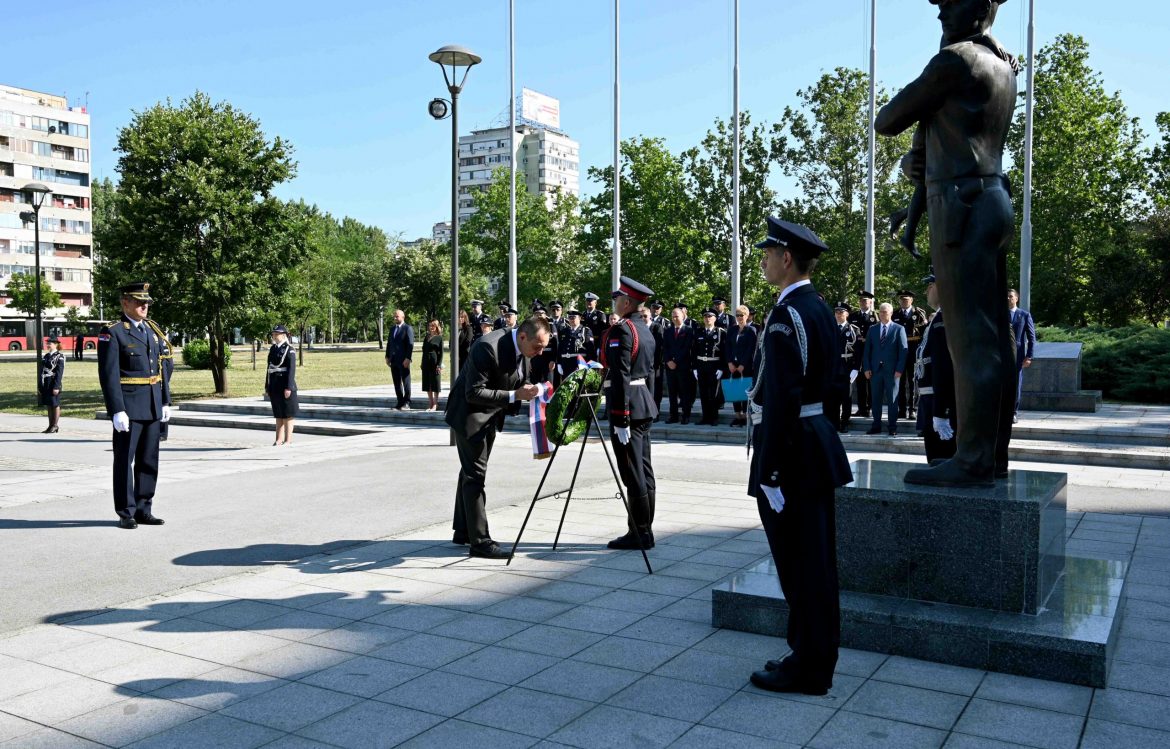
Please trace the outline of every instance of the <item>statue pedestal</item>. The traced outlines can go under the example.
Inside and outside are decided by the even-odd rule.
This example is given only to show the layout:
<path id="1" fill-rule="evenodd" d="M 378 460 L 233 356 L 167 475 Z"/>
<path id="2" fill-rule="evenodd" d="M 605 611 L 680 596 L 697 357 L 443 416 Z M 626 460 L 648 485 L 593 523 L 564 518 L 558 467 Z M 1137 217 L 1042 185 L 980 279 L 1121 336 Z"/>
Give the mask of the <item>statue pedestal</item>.
<path id="1" fill-rule="evenodd" d="M 1098 687 L 1104 686 L 1118 629 L 1125 562 L 1065 556 L 1065 474 L 1016 470 L 993 488 L 944 489 L 903 484 L 902 475 L 916 464 L 861 460 L 854 463 L 855 482 L 837 491 L 837 534 L 842 616 L 842 646 Z M 713 626 L 779 636 L 786 632 L 787 608 L 771 561 L 743 572 L 713 592 Z"/>
<path id="2" fill-rule="evenodd" d="M 1023 371 L 1023 382 L 1020 397 L 1020 410 L 1095 413 L 1102 399 L 1101 391 L 1081 389 L 1081 364 L 1082 344 L 1078 342 L 1060 342 L 1056 343 L 1035 343 L 1032 365 Z"/>

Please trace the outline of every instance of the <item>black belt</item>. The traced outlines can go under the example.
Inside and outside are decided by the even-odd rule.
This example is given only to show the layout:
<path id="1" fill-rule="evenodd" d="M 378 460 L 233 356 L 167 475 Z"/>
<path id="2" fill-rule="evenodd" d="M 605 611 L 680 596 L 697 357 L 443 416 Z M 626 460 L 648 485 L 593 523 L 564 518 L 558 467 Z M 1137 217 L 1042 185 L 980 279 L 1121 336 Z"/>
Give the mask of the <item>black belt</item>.
<path id="1" fill-rule="evenodd" d="M 962 191 L 979 185 L 984 191 L 995 189 L 1007 189 L 1008 185 L 1006 175 L 992 175 L 963 177 L 948 179 L 932 180 L 927 183 L 927 193 L 929 197 L 939 194 L 950 185 L 957 185 Z"/>

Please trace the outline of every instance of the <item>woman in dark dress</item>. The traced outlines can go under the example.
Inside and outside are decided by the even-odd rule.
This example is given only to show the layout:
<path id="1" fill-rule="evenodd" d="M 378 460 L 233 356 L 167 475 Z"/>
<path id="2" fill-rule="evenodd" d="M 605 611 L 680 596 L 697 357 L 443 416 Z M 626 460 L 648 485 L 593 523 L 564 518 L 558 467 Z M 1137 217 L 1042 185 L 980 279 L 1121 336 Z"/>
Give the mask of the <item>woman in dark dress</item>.
<path id="1" fill-rule="evenodd" d="M 475 332 L 472 327 L 469 317 L 466 311 L 460 309 L 459 318 L 459 335 L 458 339 L 459 351 L 459 357 L 460 367 L 466 361 L 469 354 L 470 347 L 476 337 Z"/>
<path id="2" fill-rule="evenodd" d="M 265 390 L 271 404 L 276 427 L 275 446 L 290 443 L 293 433 L 293 422 L 298 412 L 297 389 L 295 380 L 296 354 L 288 339 L 287 329 L 282 325 L 275 325 L 271 335 L 273 342 L 268 355 Z"/>
<path id="3" fill-rule="evenodd" d="M 427 336 L 423 342 L 422 353 L 422 380 L 423 388 L 427 393 L 429 401 L 428 411 L 437 411 L 442 366 L 443 348 L 442 325 L 437 319 L 433 319 L 428 323 Z"/>
<path id="4" fill-rule="evenodd" d="M 39 404 L 47 407 L 49 425 L 43 433 L 55 433 L 59 431 L 58 424 L 60 417 L 60 393 L 62 388 L 65 357 L 61 352 L 60 339 L 56 335 L 52 335 L 47 339 L 48 349 L 42 357 L 40 383 L 38 388 Z"/>
<path id="5" fill-rule="evenodd" d="M 735 315 L 737 325 L 727 333 L 731 344 L 728 368 L 732 379 L 744 377 L 753 377 L 754 357 L 758 338 L 756 329 L 749 323 L 750 315 L 748 307 L 741 305 L 736 308 Z M 747 418 L 747 402 L 734 402 L 733 406 L 735 414 L 730 426 L 746 426 Z"/>

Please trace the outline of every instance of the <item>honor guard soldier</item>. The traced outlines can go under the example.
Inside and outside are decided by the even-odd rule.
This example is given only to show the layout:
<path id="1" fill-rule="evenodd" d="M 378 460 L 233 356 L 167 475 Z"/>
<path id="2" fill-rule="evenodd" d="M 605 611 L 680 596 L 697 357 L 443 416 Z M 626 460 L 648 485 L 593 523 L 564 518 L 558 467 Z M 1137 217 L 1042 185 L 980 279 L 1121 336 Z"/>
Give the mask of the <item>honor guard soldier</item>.
<path id="1" fill-rule="evenodd" d="M 595 342 L 599 343 L 603 334 L 609 326 L 608 321 L 608 317 L 605 312 L 597 308 L 598 296 L 591 292 L 587 292 L 584 296 L 586 303 L 586 308 L 582 317 L 582 321 L 585 326 L 590 329 Z"/>
<path id="2" fill-rule="evenodd" d="M 913 372 L 918 345 L 927 322 L 926 312 L 922 308 L 913 306 L 915 296 L 912 291 L 904 290 L 898 292 L 900 306 L 894 310 L 891 319 L 905 328 L 907 337 L 908 353 L 906 372 Z M 915 410 L 915 395 L 911 377 L 901 377 L 899 385 L 899 418 L 913 418 Z"/>
<path id="3" fill-rule="evenodd" d="M 847 456 L 834 427 L 823 413 L 824 398 L 839 365 L 839 333 L 827 305 L 820 301 L 809 277 L 826 245 L 807 227 L 768 217 L 768 238 L 756 246 L 765 250 L 761 265 L 765 280 L 782 291 L 767 320 L 756 363 L 757 378 L 749 394 L 752 457 L 748 493 L 755 498 L 789 611 L 787 641 L 792 653 L 780 661 L 771 661 L 750 677 L 753 685 L 771 691 L 824 695 L 831 688 L 840 640 L 840 617 L 834 513 L 835 489 L 853 480 Z"/>
<path id="4" fill-rule="evenodd" d="M 858 353 L 860 333 L 857 326 L 847 321 L 851 309 L 846 301 L 839 301 L 833 309 L 841 339 L 840 367 L 834 381 L 836 386 L 826 398 L 827 413 L 831 423 L 843 434 L 848 432 L 852 410 L 851 390 L 853 383 L 859 379 L 861 360 Z"/>
<path id="5" fill-rule="evenodd" d="M 42 357 L 40 378 L 38 388 L 39 404 L 47 407 L 48 421 L 48 426 L 43 433 L 55 433 L 59 432 L 60 406 L 60 395 L 62 388 L 65 357 L 61 352 L 60 340 L 56 334 L 51 334 L 47 340 L 49 347 Z"/>
<path id="6" fill-rule="evenodd" d="M 638 313 L 638 306 L 654 294 L 648 287 L 622 275 L 619 288 L 613 292 L 614 308 L 620 320 L 608 330 L 602 340 L 600 359 L 606 371 L 605 390 L 615 461 L 627 494 L 629 518 L 628 533 L 607 543 L 610 549 L 650 549 L 655 545 L 652 527 L 654 516 L 656 484 L 651 458 L 650 428 L 657 413 L 649 386 L 656 353 L 653 336 Z"/>
<path id="7" fill-rule="evenodd" d="M 859 338 L 856 348 L 857 358 L 859 362 L 863 360 L 865 344 L 870 327 L 877 324 L 877 316 L 874 307 L 874 293 L 864 290 L 858 290 L 859 301 L 857 309 L 849 313 L 846 321 L 858 328 Z M 854 415 L 861 417 L 868 417 L 870 410 L 870 396 L 868 384 L 859 378 L 855 383 L 857 410 Z"/>
<path id="8" fill-rule="evenodd" d="M 483 336 L 483 324 L 492 325 L 492 319 L 482 311 L 483 301 L 474 298 L 471 302 L 471 313 L 469 316 L 469 321 L 471 328 L 472 342 Z"/>
<path id="9" fill-rule="evenodd" d="M 695 378 L 693 374 L 693 345 L 695 333 L 692 327 L 687 324 L 686 305 L 681 300 L 673 308 L 671 314 L 671 326 L 666 329 L 663 336 L 663 359 L 669 404 L 668 424 L 679 423 L 680 411 L 682 424 L 689 424 L 695 393 Z"/>
<path id="10" fill-rule="evenodd" d="M 273 446 L 290 443 L 294 430 L 294 420 L 298 413 L 297 387 L 295 377 L 297 355 L 289 341 L 287 328 L 283 325 L 275 325 L 272 330 L 271 335 L 273 342 L 268 353 L 265 391 L 269 399 L 273 414 L 276 432 Z"/>
<path id="11" fill-rule="evenodd" d="M 656 299 L 651 305 L 651 321 L 649 326 L 656 335 L 659 346 L 658 364 L 655 370 L 655 377 L 653 393 L 656 408 L 660 411 L 665 381 L 665 368 L 663 364 L 663 350 L 662 341 L 670 324 L 669 319 L 662 314 L 664 303 Z"/>
<path id="12" fill-rule="evenodd" d="M 561 302 L 554 300 L 549 303 L 548 307 L 551 315 L 549 320 L 553 330 L 553 335 L 558 335 L 564 330 L 568 328 L 568 323 L 563 314 L 563 306 Z"/>
<path id="13" fill-rule="evenodd" d="M 703 311 L 704 327 L 696 333 L 693 345 L 694 370 L 700 402 L 702 415 L 699 424 L 703 425 L 718 426 L 718 410 L 724 403 L 720 383 L 728 361 L 728 350 L 725 331 L 716 326 L 718 314 L 715 309 L 709 308 Z"/>
<path id="14" fill-rule="evenodd" d="M 164 332 L 146 317 L 150 302 L 150 284 L 139 282 L 120 287 L 123 316 L 105 328 L 98 336 L 99 379 L 106 407 L 113 424 L 113 470 L 114 502 L 121 529 L 133 529 L 140 525 L 161 525 L 164 521 L 152 513 L 152 502 L 157 482 L 160 435 L 163 426 L 170 418 L 170 395 L 171 349 Z"/>
<path id="15" fill-rule="evenodd" d="M 559 339 L 557 372 L 561 380 L 576 371 L 579 365 L 579 357 L 591 362 L 595 357 L 595 343 L 590 330 L 582 324 L 580 311 L 570 309 L 567 314 L 568 322 L 564 333 Z"/>
<path id="16" fill-rule="evenodd" d="M 942 310 L 939 300 L 935 277 L 933 273 L 922 280 L 927 288 L 927 303 L 936 310 L 923 331 L 913 371 L 919 395 L 919 408 L 916 428 L 923 434 L 927 461 L 933 463 L 954 457 L 956 449 L 955 434 L 957 427 L 955 400 L 954 370 L 947 344 Z"/>
<path id="17" fill-rule="evenodd" d="M 729 331 L 733 321 L 727 313 L 727 304 L 726 300 L 717 296 L 712 299 L 713 306 L 716 313 L 715 327 L 721 329 L 725 334 Z"/>
<path id="18" fill-rule="evenodd" d="M 507 318 L 507 314 L 510 307 L 507 302 L 500 302 L 498 306 L 499 315 L 493 322 L 493 329 L 496 330 L 508 328 Z"/>

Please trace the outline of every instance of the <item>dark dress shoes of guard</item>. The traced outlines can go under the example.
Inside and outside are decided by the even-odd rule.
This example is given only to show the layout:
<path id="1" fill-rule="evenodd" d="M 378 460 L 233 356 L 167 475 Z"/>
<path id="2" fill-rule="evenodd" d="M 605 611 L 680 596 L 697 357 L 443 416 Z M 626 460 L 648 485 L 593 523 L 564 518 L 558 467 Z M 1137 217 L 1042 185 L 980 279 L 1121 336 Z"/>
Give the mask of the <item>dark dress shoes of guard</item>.
<path id="1" fill-rule="evenodd" d="M 469 556 L 490 559 L 509 559 L 509 553 L 503 550 L 495 541 L 491 540 L 470 546 L 469 552 Z"/>
<path id="2" fill-rule="evenodd" d="M 137 523 L 141 525 L 150 525 L 159 526 L 165 524 L 164 520 L 156 516 L 150 515 L 152 516 L 140 517 L 136 518 Z"/>
<path id="3" fill-rule="evenodd" d="M 795 674 L 785 667 L 784 661 L 774 660 L 768 660 L 763 671 L 757 671 L 752 674 L 750 680 L 752 684 L 762 689 L 775 692 L 794 693 L 800 693 L 815 696 L 822 696 L 828 693 L 831 686 L 812 682 Z"/>
<path id="4" fill-rule="evenodd" d="M 606 547 L 610 549 L 625 550 L 652 549 L 656 545 L 652 533 L 643 533 L 636 535 L 631 532 L 609 541 Z"/>
<path id="5" fill-rule="evenodd" d="M 120 518 L 118 524 L 121 529 L 135 529 L 139 526 L 136 520 L 132 518 Z"/>

